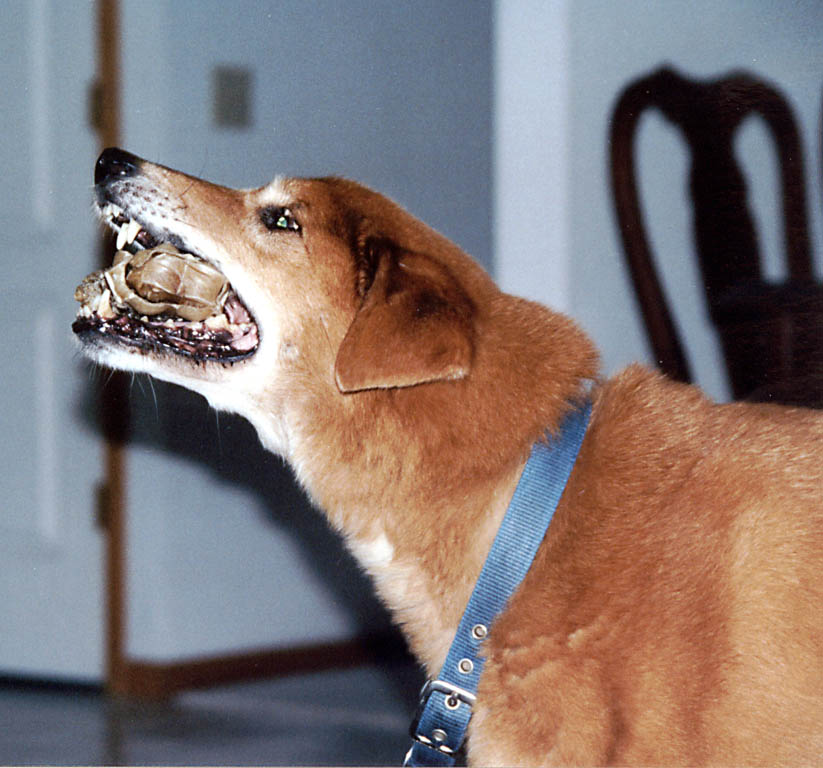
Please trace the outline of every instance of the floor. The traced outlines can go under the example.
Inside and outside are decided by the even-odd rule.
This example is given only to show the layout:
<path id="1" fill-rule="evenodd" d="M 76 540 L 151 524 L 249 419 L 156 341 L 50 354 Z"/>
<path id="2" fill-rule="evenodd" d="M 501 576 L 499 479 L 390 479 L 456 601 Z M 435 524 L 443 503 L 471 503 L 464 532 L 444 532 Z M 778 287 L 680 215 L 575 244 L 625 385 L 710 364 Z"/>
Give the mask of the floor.
<path id="1" fill-rule="evenodd" d="M 407 661 L 392 664 L 331 671 L 184 693 L 167 703 L 140 703 L 132 701 L 112 701 L 94 689 L 10 683 L 0 684 L 0 765 L 318 765 L 400 765 L 409 744 L 407 732 L 421 680 L 419 671 Z"/>

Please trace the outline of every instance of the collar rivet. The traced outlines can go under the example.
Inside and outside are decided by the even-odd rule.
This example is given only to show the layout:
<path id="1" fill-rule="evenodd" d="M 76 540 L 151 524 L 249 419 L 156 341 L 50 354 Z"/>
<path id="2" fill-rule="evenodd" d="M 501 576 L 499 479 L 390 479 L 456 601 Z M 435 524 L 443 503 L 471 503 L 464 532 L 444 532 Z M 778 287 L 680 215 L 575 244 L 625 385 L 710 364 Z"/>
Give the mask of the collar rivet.
<path id="1" fill-rule="evenodd" d="M 482 640 L 487 636 L 488 632 L 487 627 L 483 624 L 477 624 L 472 627 L 471 632 L 473 638 L 477 640 Z"/>

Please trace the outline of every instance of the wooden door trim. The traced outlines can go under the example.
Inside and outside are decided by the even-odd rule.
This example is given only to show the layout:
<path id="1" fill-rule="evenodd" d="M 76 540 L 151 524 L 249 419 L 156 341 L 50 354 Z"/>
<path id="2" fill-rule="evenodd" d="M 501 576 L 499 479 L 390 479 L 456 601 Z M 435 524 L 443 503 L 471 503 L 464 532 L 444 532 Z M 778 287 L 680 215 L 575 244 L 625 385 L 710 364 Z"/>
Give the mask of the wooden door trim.
<path id="1" fill-rule="evenodd" d="M 103 461 L 103 478 L 98 496 L 99 513 L 105 532 L 104 588 L 105 592 L 105 688 L 112 693 L 122 693 L 127 686 L 125 647 L 127 613 L 126 608 L 125 560 L 126 542 L 126 444 L 129 428 L 129 406 L 127 376 L 119 371 L 101 383 L 98 395 L 101 406 L 101 419 L 104 438 Z M 120 0 L 97 0 L 97 77 L 95 85 L 95 119 L 100 149 L 120 144 L 121 127 Z M 112 241 L 110 236 L 100 236 L 99 261 L 101 268 L 111 263 Z"/>

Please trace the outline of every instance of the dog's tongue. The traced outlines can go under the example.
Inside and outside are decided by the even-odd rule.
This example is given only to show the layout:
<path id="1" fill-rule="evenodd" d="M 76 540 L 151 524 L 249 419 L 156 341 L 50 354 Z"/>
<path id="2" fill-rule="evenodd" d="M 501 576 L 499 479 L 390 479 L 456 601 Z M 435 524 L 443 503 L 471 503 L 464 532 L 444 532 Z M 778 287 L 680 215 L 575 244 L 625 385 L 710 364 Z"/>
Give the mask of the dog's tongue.
<path id="1" fill-rule="evenodd" d="M 240 301 L 236 295 L 232 294 L 226 300 L 223 309 L 230 323 L 239 325 L 239 324 L 252 322 L 252 319 L 244 305 Z"/>

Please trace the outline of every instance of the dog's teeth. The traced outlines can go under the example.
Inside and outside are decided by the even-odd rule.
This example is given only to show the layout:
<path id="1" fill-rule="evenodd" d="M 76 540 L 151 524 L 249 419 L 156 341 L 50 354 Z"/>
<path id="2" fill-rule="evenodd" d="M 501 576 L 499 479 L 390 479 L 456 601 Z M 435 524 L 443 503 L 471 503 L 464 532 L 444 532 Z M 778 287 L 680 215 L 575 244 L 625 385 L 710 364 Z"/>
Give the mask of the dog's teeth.
<path id="1" fill-rule="evenodd" d="M 136 221 L 132 219 L 129 219 L 128 223 L 121 226 L 118 231 L 116 241 L 116 246 L 117 250 L 122 250 L 126 244 L 132 244 L 141 230 L 141 225 Z"/>
<path id="2" fill-rule="evenodd" d="M 213 315 L 207 318 L 204 323 L 207 328 L 211 330 L 228 329 L 228 319 L 225 314 L 220 314 L 218 315 Z"/>
<path id="3" fill-rule="evenodd" d="M 130 219 L 128 224 L 126 228 L 126 243 L 129 244 L 133 243 L 133 242 L 139 233 L 141 229 L 141 225 L 137 221 Z"/>
<path id="4" fill-rule="evenodd" d="M 106 320 L 112 319 L 117 316 L 111 305 L 111 292 L 106 288 L 101 295 L 98 301 L 96 311 L 100 317 Z"/>

